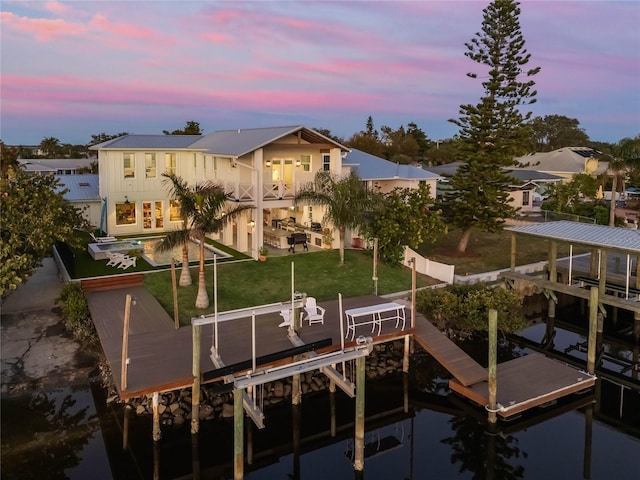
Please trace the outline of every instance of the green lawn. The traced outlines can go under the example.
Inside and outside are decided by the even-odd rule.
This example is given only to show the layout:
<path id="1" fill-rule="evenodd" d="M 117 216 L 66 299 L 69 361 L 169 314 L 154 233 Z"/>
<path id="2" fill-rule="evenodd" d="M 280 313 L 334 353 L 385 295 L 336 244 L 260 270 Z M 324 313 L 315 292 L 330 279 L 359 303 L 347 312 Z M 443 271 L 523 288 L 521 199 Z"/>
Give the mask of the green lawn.
<path id="1" fill-rule="evenodd" d="M 449 233 L 438 240 L 435 244 L 424 245 L 417 251 L 422 255 L 442 263 L 454 265 L 456 275 L 474 274 L 506 268 L 510 268 L 511 233 L 507 231 L 499 233 L 489 233 L 477 231 L 473 231 L 465 254 L 458 254 L 456 250 L 461 234 L 460 229 L 451 229 Z M 523 265 L 548 260 L 549 241 L 528 236 L 520 235 L 517 238 L 517 250 L 516 265 Z M 558 246 L 558 254 L 559 258 L 569 255 L 569 246 L 561 243 Z M 574 254 L 586 252 L 574 249 Z"/>
<path id="2" fill-rule="evenodd" d="M 374 294 L 372 275 L 372 257 L 361 251 L 349 250 L 345 251 L 345 266 L 339 267 L 339 252 L 334 250 L 279 257 L 269 257 L 266 262 L 249 261 L 218 264 L 218 312 L 288 300 L 291 296 L 291 261 L 295 267 L 295 289 L 315 298 L 319 301 L 336 300 L 340 292 L 344 298 Z M 194 307 L 197 290 L 198 268 L 191 268 L 193 283 L 190 287 L 178 287 L 180 321 L 183 326 L 189 324 L 192 317 L 214 312 L 212 295 L 213 277 L 213 266 L 206 266 L 206 283 L 211 305 L 207 310 L 199 310 Z M 411 271 L 407 268 L 393 268 L 383 264 L 378 266 L 378 294 L 386 294 L 411 289 Z M 173 302 L 170 271 L 145 274 L 145 285 L 173 318 Z M 418 274 L 417 287 L 435 283 L 432 279 Z M 179 278 L 179 269 L 175 274 Z"/>

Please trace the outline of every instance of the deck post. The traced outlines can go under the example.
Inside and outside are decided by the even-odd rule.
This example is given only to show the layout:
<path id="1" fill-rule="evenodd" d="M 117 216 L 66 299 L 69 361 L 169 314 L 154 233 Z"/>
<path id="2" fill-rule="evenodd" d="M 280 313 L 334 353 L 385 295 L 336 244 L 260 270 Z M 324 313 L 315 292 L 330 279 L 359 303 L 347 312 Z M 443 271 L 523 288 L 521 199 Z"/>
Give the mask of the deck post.
<path id="1" fill-rule="evenodd" d="M 244 427 L 244 418 L 243 401 L 244 389 L 238 388 L 234 388 L 233 392 L 234 402 L 234 480 L 241 480 L 244 478 L 243 461 L 244 454 L 243 449 L 244 437 L 243 439 Z"/>
<path id="2" fill-rule="evenodd" d="M 488 380 L 488 391 L 489 395 L 488 416 L 488 420 L 489 424 L 495 424 L 497 420 L 496 414 L 497 406 L 497 380 L 496 376 L 497 364 L 497 311 L 494 309 L 490 309 L 488 315 L 489 339 Z"/>
<path id="3" fill-rule="evenodd" d="M 364 435 L 365 423 L 364 419 L 365 411 L 365 362 L 366 358 L 363 356 L 356 359 L 356 397 L 355 440 L 354 470 L 358 471 L 364 471 Z"/>
<path id="4" fill-rule="evenodd" d="M 122 350 L 121 373 L 121 391 L 125 391 L 127 387 L 127 375 L 128 353 L 128 341 L 130 317 L 131 306 L 131 302 L 132 298 L 130 294 L 126 295 L 123 329 Z"/>
<path id="5" fill-rule="evenodd" d="M 516 267 L 516 256 L 517 242 L 515 233 L 511 232 L 511 243 L 510 264 L 510 271 L 514 272 Z"/>
<path id="6" fill-rule="evenodd" d="M 373 259 L 373 273 L 372 278 L 374 285 L 374 295 L 376 295 L 377 297 L 378 291 L 378 283 L 377 270 L 378 248 L 378 238 L 374 238 Z"/>
<path id="7" fill-rule="evenodd" d="M 177 287 L 175 267 L 175 261 L 173 257 L 171 259 L 171 269 L 172 287 L 173 297 L 174 319 L 174 326 L 176 330 L 179 328 L 179 315 L 178 304 Z"/>
<path id="8" fill-rule="evenodd" d="M 330 428 L 331 436 L 333 439 L 336 435 L 336 402 L 335 393 L 330 393 Z"/>
<path id="9" fill-rule="evenodd" d="M 161 438 L 160 420 L 159 413 L 159 392 L 153 392 L 152 401 L 153 423 L 153 430 L 152 437 L 154 442 L 158 442 Z"/>
<path id="10" fill-rule="evenodd" d="M 200 379 L 201 375 L 200 368 L 201 340 L 201 325 L 192 325 L 193 349 L 193 359 L 192 370 L 193 376 L 192 399 L 191 433 L 194 434 L 198 433 L 199 427 L 199 415 L 200 393 Z"/>
<path id="11" fill-rule="evenodd" d="M 405 374 L 409 372 L 409 363 L 410 341 L 410 336 L 405 334 L 404 339 L 404 344 L 403 365 L 402 370 Z"/>
<path id="12" fill-rule="evenodd" d="M 606 285 L 607 263 L 607 254 L 606 250 L 602 249 L 600 258 L 599 279 L 599 284 L 598 286 L 599 292 L 604 292 Z"/>
<path id="13" fill-rule="evenodd" d="M 596 345 L 598 314 L 598 306 L 599 288 L 594 286 L 590 289 L 589 312 L 589 325 L 588 336 L 587 359 L 587 370 L 589 374 L 593 375 L 595 371 Z"/>
<path id="14" fill-rule="evenodd" d="M 292 405 L 299 405 L 301 402 L 301 381 L 300 374 L 293 374 L 292 381 Z M 296 357 L 294 357 L 294 361 L 296 361 Z"/>

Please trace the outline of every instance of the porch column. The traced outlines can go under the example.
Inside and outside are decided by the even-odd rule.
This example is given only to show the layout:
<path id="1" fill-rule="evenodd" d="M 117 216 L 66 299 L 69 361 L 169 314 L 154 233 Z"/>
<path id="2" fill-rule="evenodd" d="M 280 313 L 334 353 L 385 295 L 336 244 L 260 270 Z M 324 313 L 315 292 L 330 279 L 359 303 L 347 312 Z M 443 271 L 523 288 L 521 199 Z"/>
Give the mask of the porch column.
<path id="1" fill-rule="evenodd" d="M 244 212 L 237 218 L 237 242 L 236 247 L 238 251 L 242 252 L 246 252 L 248 248 L 248 240 L 249 222 L 251 219 L 250 212 Z"/>
<path id="2" fill-rule="evenodd" d="M 229 223 L 224 226 L 222 233 L 222 243 L 228 246 L 232 246 L 233 244 L 233 223 Z"/>

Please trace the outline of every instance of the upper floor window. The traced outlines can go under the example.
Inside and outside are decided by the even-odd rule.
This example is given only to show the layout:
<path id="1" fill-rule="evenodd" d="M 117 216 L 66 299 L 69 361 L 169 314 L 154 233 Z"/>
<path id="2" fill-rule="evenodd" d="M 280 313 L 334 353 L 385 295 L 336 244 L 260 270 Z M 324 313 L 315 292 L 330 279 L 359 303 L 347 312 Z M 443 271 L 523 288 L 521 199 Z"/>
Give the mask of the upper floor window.
<path id="1" fill-rule="evenodd" d="M 135 178 L 135 153 L 123 153 L 123 162 L 124 178 Z"/>
<path id="2" fill-rule="evenodd" d="M 300 160 L 300 164 L 303 170 L 303 171 L 307 172 L 311 170 L 311 155 L 301 155 Z"/>
<path id="3" fill-rule="evenodd" d="M 328 153 L 323 153 L 322 156 L 322 170 L 328 172 L 330 171 L 330 154 Z"/>
<path id="4" fill-rule="evenodd" d="M 175 175 L 176 173 L 176 154 L 174 153 L 166 153 L 165 156 L 165 170 L 167 174 Z"/>
<path id="5" fill-rule="evenodd" d="M 156 178 L 157 174 L 156 159 L 156 153 L 145 153 L 145 178 Z"/>

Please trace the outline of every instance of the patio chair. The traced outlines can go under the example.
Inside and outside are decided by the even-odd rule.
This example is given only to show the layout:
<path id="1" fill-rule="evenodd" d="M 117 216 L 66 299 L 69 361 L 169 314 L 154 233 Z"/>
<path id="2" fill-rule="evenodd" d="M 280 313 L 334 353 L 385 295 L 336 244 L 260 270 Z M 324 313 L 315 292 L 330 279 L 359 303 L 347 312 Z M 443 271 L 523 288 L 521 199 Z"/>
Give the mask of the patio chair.
<path id="1" fill-rule="evenodd" d="M 290 310 L 281 310 L 280 312 L 280 316 L 282 316 L 283 320 L 278 326 L 279 327 L 286 327 L 290 326 Z"/>
<path id="2" fill-rule="evenodd" d="M 109 260 L 106 265 L 107 266 L 118 266 L 124 259 L 126 255 L 122 253 L 114 252 L 107 252 L 106 255 Z"/>
<path id="3" fill-rule="evenodd" d="M 136 266 L 137 257 L 135 256 L 131 256 L 125 255 L 124 258 L 118 266 L 117 268 L 122 269 L 126 269 L 132 266 Z"/>
<path id="4" fill-rule="evenodd" d="M 307 297 L 306 299 L 304 308 L 300 315 L 300 325 L 302 328 L 303 320 L 307 319 L 310 325 L 317 323 L 324 324 L 324 316 L 326 311 L 323 307 L 317 306 L 315 297 Z"/>
<path id="5" fill-rule="evenodd" d="M 93 233 L 89 233 L 92 239 L 95 243 L 109 243 L 116 242 L 118 238 L 111 236 L 96 237 Z"/>

